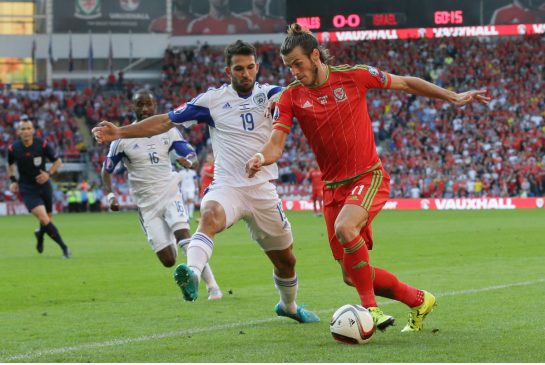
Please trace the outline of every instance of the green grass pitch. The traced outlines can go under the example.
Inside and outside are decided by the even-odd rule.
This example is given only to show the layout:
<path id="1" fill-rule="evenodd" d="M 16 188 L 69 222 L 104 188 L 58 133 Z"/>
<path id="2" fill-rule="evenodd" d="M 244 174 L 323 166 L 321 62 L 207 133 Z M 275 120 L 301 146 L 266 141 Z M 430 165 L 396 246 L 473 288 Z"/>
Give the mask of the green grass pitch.
<path id="1" fill-rule="evenodd" d="M 379 298 L 379 303 L 384 311 L 396 317 L 397 325 L 383 333 L 376 333 L 368 344 L 360 346 L 341 345 L 332 340 L 328 323 L 334 310 L 344 304 L 358 302 L 355 290 L 343 284 L 338 266 L 331 258 L 323 221 L 306 212 L 288 214 L 293 227 L 300 285 L 298 302 L 319 313 L 322 323 L 302 325 L 288 319 L 276 317 L 273 308 L 279 298 L 272 281 L 272 268 L 266 257 L 251 240 L 242 222 L 217 236 L 211 264 L 225 295 L 222 301 L 208 302 L 203 288 L 195 303 L 184 302 L 172 278 L 172 269 L 163 268 L 145 240 L 135 213 L 59 215 L 54 220 L 73 252 L 73 259 L 63 260 L 57 246 L 47 237 L 43 255 L 36 254 L 33 232 L 38 223 L 30 216 L 0 217 L 0 362 L 492 362 L 545 362 L 545 209 L 508 211 L 466 211 L 382 212 L 374 222 L 375 248 L 371 253 L 371 264 L 393 271 L 400 279 L 436 294 L 439 304 L 426 321 L 423 333 L 399 333 L 406 320 L 408 310 L 404 305 Z"/>

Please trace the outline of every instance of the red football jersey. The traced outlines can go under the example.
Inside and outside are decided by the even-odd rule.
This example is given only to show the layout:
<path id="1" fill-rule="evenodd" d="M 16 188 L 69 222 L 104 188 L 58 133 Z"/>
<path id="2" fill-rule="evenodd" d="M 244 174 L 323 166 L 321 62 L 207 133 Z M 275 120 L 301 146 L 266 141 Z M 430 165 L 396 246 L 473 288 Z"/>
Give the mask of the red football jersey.
<path id="1" fill-rule="evenodd" d="M 311 180 L 312 187 L 313 191 L 318 191 L 322 189 L 323 187 L 322 174 L 320 170 L 316 170 L 312 169 L 307 173 L 307 177 L 306 178 Z"/>
<path id="2" fill-rule="evenodd" d="M 201 188 L 200 193 L 201 197 L 203 196 L 206 189 L 212 182 L 214 178 L 214 164 L 205 163 L 202 168 L 201 171 Z"/>
<path id="3" fill-rule="evenodd" d="M 252 22 L 253 30 L 257 32 L 264 33 L 278 33 L 283 31 L 286 25 L 284 18 L 280 17 L 268 16 L 261 16 L 256 14 L 252 11 L 240 14 L 246 17 Z"/>
<path id="4" fill-rule="evenodd" d="M 172 36 L 184 35 L 188 35 L 187 29 L 190 22 L 196 18 L 194 16 L 188 17 L 180 17 L 176 15 L 172 15 Z M 161 17 L 156 19 L 152 21 L 149 27 L 149 31 L 156 33 L 161 33 L 166 31 L 166 26 L 167 20 L 165 15 Z"/>
<path id="5" fill-rule="evenodd" d="M 366 91 L 373 88 L 390 88 L 391 78 L 389 74 L 367 65 L 343 65 L 339 66 L 328 66 L 327 82 L 314 88 L 305 87 L 298 81 L 291 83 L 281 94 L 273 116 L 275 129 L 289 133 L 295 116 L 315 155 L 325 182 L 339 181 L 350 178 L 378 167 L 380 162 L 376 149 L 373 132 L 367 106 Z"/>
<path id="6" fill-rule="evenodd" d="M 190 22 L 187 29 L 187 34 L 228 34 L 251 33 L 251 23 L 249 19 L 238 14 L 231 13 L 231 14 L 224 16 L 221 20 L 210 15 L 204 15 Z"/>
<path id="7" fill-rule="evenodd" d="M 491 24 L 526 24 L 539 23 L 545 20 L 545 13 L 541 10 L 528 9 L 521 6 L 517 3 L 513 3 L 500 8 L 495 11 L 492 16 Z"/>

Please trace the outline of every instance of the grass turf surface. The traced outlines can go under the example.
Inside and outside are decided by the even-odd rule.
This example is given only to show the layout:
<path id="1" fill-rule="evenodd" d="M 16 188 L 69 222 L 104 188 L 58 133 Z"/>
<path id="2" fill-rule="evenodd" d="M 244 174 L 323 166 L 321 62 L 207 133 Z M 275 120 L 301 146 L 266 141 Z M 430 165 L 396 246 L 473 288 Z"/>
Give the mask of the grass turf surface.
<path id="1" fill-rule="evenodd" d="M 298 275 L 300 280 L 298 302 L 317 312 L 323 321 L 318 324 L 301 325 L 292 320 L 276 317 L 272 310 L 279 297 L 272 281 L 272 267 L 257 245 L 251 241 L 244 225 L 240 223 L 217 236 L 211 265 L 225 296 L 220 302 L 208 302 L 202 285 L 199 299 L 193 303 L 184 302 L 172 278 L 173 269 L 163 268 L 145 240 L 135 213 L 57 215 L 54 220 L 73 253 L 73 259 L 63 261 L 60 249 L 47 237 L 43 255 L 36 254 L 33 232 L 38 222 L 31 216 L 1 217 L 0 274 L 0 362 L 390 362 L 545 362 L 543 340 L 545 336 L 545 210 L 519 210 L 515 211 L 383 211 L 374 223 L 375 248 L 371 253 L 371 264 L 393 271 L 401 280 L 434 293 L 438 299 L 436 310 L 426 319 L 424 332 L 409 334 L 399 332 L 406 320 L 408 309 L 402 304 L 379 298 L 382 309 L 397 318 L 397 326 L 375 334 L 368 345 L 352 346 L 335 343 L 331 338 L 328 322 L 334 310 L 345 303 L 359 303 L 355 290 L 343 284 L 338 266 L 331 258 L 323 221 L 306 212 L 288 214 L 294 230 Z"/>

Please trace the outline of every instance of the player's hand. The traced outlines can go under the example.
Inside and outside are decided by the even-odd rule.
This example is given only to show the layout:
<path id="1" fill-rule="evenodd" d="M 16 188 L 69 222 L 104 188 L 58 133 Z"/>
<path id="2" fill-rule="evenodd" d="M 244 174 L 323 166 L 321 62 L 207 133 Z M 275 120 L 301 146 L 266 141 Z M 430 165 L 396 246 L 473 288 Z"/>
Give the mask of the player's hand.
<path id="1" fill-rule="evenodd" d="M 183 157 L 179 157 L 176 159 L 179 164 L 185 168 L 189 169 L 190 168 L 191 168 L 193 164 L 192 163 L 191 161 Z"/>
<path id="2" fill-rule="evenodd" d="M 94 137 L 99 144 L 104 144 L 115 140 L 120 138 L 119 135 L 119 128 L 113 124 L 107 121 L 102 121 L 95 127 L 92 130 Z"/>
<path id="3" fill-rule="evenodd" d="M 249 178 L 253 178 L 256 174 L 257 172 L 261 171 L 262 166 L 262 162 L 261 158 L 257 155 L 254 155 L 251 159 L 247 161 L 246 166 L 246 171 L 247 175 Z"/>
<path id="4" fill-rule="evenodd" d="M 455 100 L 452 101 L 453 104 L 460 107 L 474 101 L 484 104 L 488 104 L 491 100 L 491 97 L 486 96 L 487 90 L 472 90 L 465 92 L 456 94 Z"/>
<path id="5" fill-rule="evenodd" d="M 109 206 L 112 211 L 119 211 L 120 209 L 120 205 L 116 197 L 114 196 L 110 196 L 108 200 Z"/>
<path id="6" fill-rule="evenodd" d="M 14 194 L 18 192 L 18 183 L 16 182 L 12 182 L 9 187 L 9 189 L 13 194 L 14 192 Z"/>
<path id="7" fill-rule="evenodd" d="M 278 93 L 270 99 L 268 101 L 265 108 L 264 114 L 265 118 L 271 118 L 273 114 L 274 110 L 279 99 L 279 94 L 281 93 Z"/>
<path id="8" fill-rule="evenodd" d="M 47 182 L 48 181 L 50 177 L 49 173 L 43 170 L 40 170 L 40 173 L 37 175 L 35 179 L 38 184 L 43 184 Z"/>

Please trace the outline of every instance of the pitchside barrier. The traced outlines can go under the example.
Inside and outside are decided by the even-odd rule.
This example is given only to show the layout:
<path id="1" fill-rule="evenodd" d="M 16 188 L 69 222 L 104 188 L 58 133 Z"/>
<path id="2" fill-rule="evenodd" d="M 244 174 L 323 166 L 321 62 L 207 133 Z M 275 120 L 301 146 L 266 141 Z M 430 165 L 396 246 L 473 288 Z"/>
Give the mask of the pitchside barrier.
<path id="1" fill-rule="evenodd" d="M 392 199 L 387 202 L 383 209 L 388 210 L 483 210 L 502 209 L 500 210 L 522 209 L 543 208 L 545 204 L 545 198 L 540 197 L 536 198 L 454 198 L 450 199 L 440 198 L 418 199 Z M 313 202 L 310 200 L 283 200 L 283 209 L 289 211 L 313 211 Z"/>
<path id="2" fill-rule="evenodd" d="M 451 198 L 447 199 L 443 198 L 415 199 L 392 199 L 387 202 L 384 207 L 385 210 L 501 210 L 524 209 L 542 209 L 545 205 L 545 197 L 540 197 L 536 198 Z M 287 211 L 313 211 L 313 202 L 310 200 L 282 200 L 283 209 Z M 23 204 L 19 202 L 12 202 L 6 203 L 0 203 L 0 215 L 27 214 L 29 213 Z M 122 209 L 132 209 L 136 208 L 129 196 L 119 196 L 118 198 Z M 105 197 L 102 202 L 102 208 L 108 207 Z"/>

